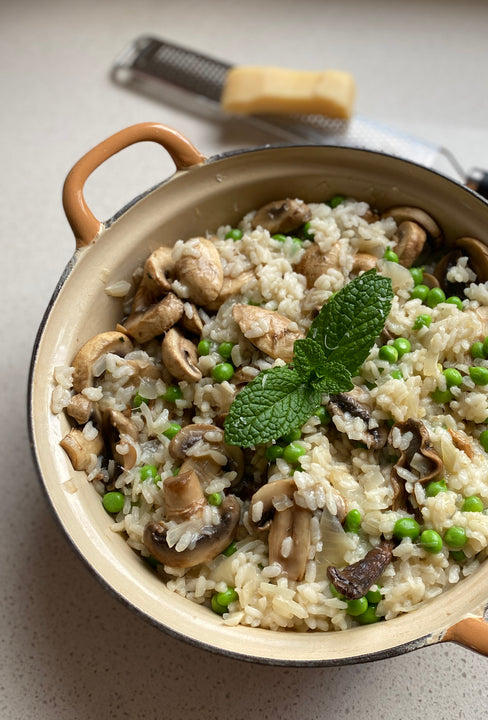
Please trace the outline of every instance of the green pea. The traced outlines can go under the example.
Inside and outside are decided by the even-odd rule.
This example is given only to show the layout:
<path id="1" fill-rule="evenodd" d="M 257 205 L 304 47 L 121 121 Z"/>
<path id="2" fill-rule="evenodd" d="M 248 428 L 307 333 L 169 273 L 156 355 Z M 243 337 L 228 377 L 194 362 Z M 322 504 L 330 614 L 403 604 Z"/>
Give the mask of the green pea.
<path id="1" fill-rule="evenodd" d="M 211 607 L 213 611 L 217 614 L 222 615 L 227 612 L 228 612 L 228 608 L 225 606 L 220 605 L 217 600 L 217 596 L 216 594 L 212 596 L 211 601 Z"/>
<path id="2" fill-rule="evenodd" d="M 361 615 L 356 618 L 357 622 L 362 625 L 372 624 L 381 621 L 382 618 L 376 614 L 376 606 L 372 603 Z"/>
<path id="3" fill-rule="evenodd" d="M 415 285 L 419 285 L 422 284 L 423 276 L 423 268 L 421 267 L 412 267 L 409 269 L 413 279 Z"/>
<path id="4" fill-rule="evenodd" d="M 467 541 L 467 537 L 464 528 L 457 526 L 451 526 L 444 534 L 444 540 L 449 547 L 455 549 L 455 550 L 460 549 L 465 545 Z"/>
<path id="5" fill-rule="evenodd" d="M 446 479 L 435 481 L 430 481 L 425 487 L 425 492 L 427 497 L 434 497 L 441 492 L 447 491 Z"/>
<path id="6" fill-rule="evenodd" d="M 327 409 L 323 406 L 320 406 L 315 410 L 314 415 L 318 417 L 322 425 L 326 425 L 330 423 L 331 420 L 331 416 Z"/>
<path id="7" fill-rule="evenodd" d="M 228 587 L 226 591 L 220 592 L 216 594 L 216 602 L 220 605 L 227 608 L 229 604 L 238 600 L 238 595 L 236 591 L 233 587 Z"/>
<path id="8" fill-rule="evenodd" d="M 443 543 L 441 536 L 435 530 L 431 529 L 426 529 L 421 533 L 420 538 L 420 545 L 426 550 L 430 553 L 435 554 L 439 553 L 442 549 Z"/>
<path id="9" fill-rule="evenodd" d="M 367 592 L 365 596 L 368 601 L 369 604 L 373 604 L 375 605 L 381 601 L 382 599 L 382 595 L 380 589 L 381 586 L 377 584 L 376 586 L 377 588 L 376 590 L 372 590 L 372 589 Z"/>
<path id="10" fill-rule="evenodd" d="M 488 356 L 488 337 L 486 337 L 483 342 L 482 344 L 483 356 L 486 357 Z"/>
<path id="11" fill-rule="evenodd" d="M 141 403 L 146 403 L 146 405 L 149 401 L 138 393 L 137 391 L 133 399 L 133 403 L 132 403 L 134 408 L 138 408 L 143 404 Z"/>
<path id="12" fill-rule="evenodd" d="M 327 204 L 333 209 L 340 205 L 341 204 L 346 200 L 346 196 L 345 196 L 341 194 L 336 194 L 329 200 Z"/>
<path id="13" fill-rule="evenodd" d="M 229 557 L 234 554 L 237 550 L 237 545 L 235 541 L 232 541 L 222 552 L 221 554 L 225 555 L 223 556 Z"/>
<path id="14" fill-rule="evenodd" d="M 161 397 L 168 402 L 174 402 L 179 399 L 183 399 L 183 394 L 181 389 L 177 386 L 168 386 L 166 392 Z"/>
<path id="15" fill-rule="evenodd" d="M 396 520 L 393 531 L 394 536 L 399 539 L 408 538 L 415 540 L 417 539 L 420 533 L 420 528 L 419 524 L 415 519 L 406 517 Z"/>
<path id="16" fill-rule="evenodd" d="M 171 440 L 181 429 L 181 425 L 175 422 L 171 422 L 170 425 L 163 433 L 164 436 Z"/>
<path id="17" fill-rule="evenodd" d="M 429 287 L 423 284 L 419 284 L 414 287 L 410 295 L 411 299 L 420 299 L 423 303 L 427 298 L 430 291 Z"/>
<path id="18" fill-rule="evenodd" d="M 447 368 L 443 370 L 443 374 L 446 380 L 447 387 L 459 386 L 463 383 L 463 378 L 461 374 L 457 369 L 453 368 Z"/>
<path id="19" fill-rule="evenodd" d="M 228 342 L 222 342 L 218 347 L 218 352 L 223 358 L 227 359 L 231 357 L 232 350 L 234 346 L 234 343 Z"/>
<path id="20" fill-rule="evenodd" d="M 287 236 L 284 234 L 279 233 L 272 236 L 272 239 L 283 243 L 286 242 Z"/>
<path id="21" fill-rule="evenodd" d="M 306 454 L 306 449 L 302 446 L 295 442 L 292 442 L 284 448 L 283 456 L 284 460 L 290 464 L 294 464 L 297 463 L 300 457 Z"/>
<path id="22" fill-rule="evenodd" d="M 111 491 L 106 493 L 103 497 L 102 502 L 103 506 L 107 512 L 114 514 L 119 512 L 124 508 L 125 498 L 123 494 L 117 491 Z"/>
<path id="23" fill-rule="evenodd" d="M 333 584 L 331 581 L 329 584 L 330 591 L 333 596 L 334 597 L 341 600 L 344 600 L 344 596 L 339 592 Z"/>
<path id="24" fill-rule="evenodd" d="M 483 367 L 479 366 L 469 367 L 469 374 L 474 383 L 481 386 L 488 384 L 488 368 Z"/>
<path id="25" fill-rule="evenodd" d="M 210 354 L 212 342 L 208 339 L 203 339 L 198 343 L 197 348 L 198 354 L 201 356 L 206 356 Z"/>
<path id="26" fill-rule="evenodd" d="M 400 337 L 395 339 L 393 343 L 393 347 L 397 350 L 399 359 L 405 354 L 411 352 L 411 344 L 409 340 L 402 337 Z"/>
<path id="27" fill-rule="evenodd" d="M 473 343 L 470 348 L 470 352 L 471 356 L 475 359 L 484 359 L 486 356 L 484 350 L 484 342 L 478 341 Z"/>
<path id="28" fill-rule="evenodd" d="M 158 474 L 158 470 L 156 466 L 152 464 L 146 464 L 140 468 L 140 477 L 142 481 L 150 478 L 156 481 L 156 478 L 160 479 Z"/>
<path id="29" fill-rule="evenodd" d="M 209 504 L 216 507 L 220 506 L 223 500 L 223 496 L 221 492 L 215 492 L 217 493 L 213 493 L 208 496 L 207 500 Z"/>
<path id="30" fill-rule="evenodd" d="M 302 434 L 300 428 L 297 428 L 290 431 L 285 435 L 282 438 L 284 442 L 288 444 L 298 440 L 300 439 Z"/>
<path id="31" fill-rule="evenodd" d="M 392 250 L 388 247 L 387 248 L 384 253 L 383 258 L 387 261 L 397 263 L 399 263 L 399 258 L 397 254 Z"/>
<path id="32" fill-rule="evenodd" d="M 347 532 L 352 532 L 357 533 L 361 525 L 361 520 L 362 520 L 360 511 L 356 509 L 352 509 L 347 513 L 344 524 L 344 530 Z"/>
<path id="33" fill-rule="evenodd" d="M 225 239 L 232 239 L 233 241 L 237 241 L 241 239 L 243 235 L 243 231 L 237 228 L 233 228 L 227 232 L 225 236 Z"/>
<path id="34" fill-rule="evenodd" d="M 422 328 L 423 327 L 429 327 L 432 321 L 432 317 L 430 315 L 426 314 L 421 314 L 419 315 L 418 315 L 414 323 L 413 328 L 414 330 L 418 330 Z"/>
<path id="35" fill-rule="evenodd" d="M 270 446 L 266 449 L 265 454 L 267 460 L 272 462 L 279 458 L 283 457 L 284 449 L 281 445 L 275 444 Z"/>
<path id="36" fill-rule="evenodd" d="M 368 608 L 368 602 L 365 596 L 360 598 L 349 600 L 347 601 L 347 605 L 346 612 L 350 615 L 356 617 L 362 615 Z"/>
<path id="37" fill-rule="evenodd" d="M 215 366 L 212 371 L 213 378 L 219 383 L 230 380 L 234 373 L 234 368 L 232 364 L 228 363 L 220 363 Z"/>
<path id="38" fill-rule="evenodd" d="M 462 511 L 467 512 L 482 512 L 484 509 L 484 505 L 481 499 L 477 496 L 469 496 L 464 499 L 462 507 Z"/>
<path id="39" fill-rule="evenodd" d="M 465 561 L 466 561 L 467 557 L 463 550 L 450 550 L 450 555 L 456 562 L 461 563 Z"/>
<path id="40" fill-rule="evenodd" d="M 179 473 L 181 468 L 178 466 L 177 466 L 173 468 L 172 474 L 173 476 L 177 476 Z"/>
<path id="41" fill-rule="evenodd" d="M 314 235 L 311 230 L 311 224 L 312 223 L 309 222 L 305 223 L 302 229 L 301 234 L 302 236 L 305 240 L 314 241 Z"/>
<path id="42" fill-rule="evenodd" d="M 455 296 L 451 296 L 447 298 L 446 298 L 445 302 L 448 304 L 452 304 L 456 306 L 459 310 L 463 311 L 463 303 L 461 299 L 459 297 Z"/>
<path id="43" fill-rule="evenodd" d="M 441 390 L 438 388 L 433 392 L 431 393 L 431 397 L 436 403 L 442 404 L 450 402 L 453 398 L 452 394 L 449 389 Z"/>
<path id="44" fill-rule="evenodd" d="M 384 345 L 379 349 L 378 356 L 381 360 L 383 360 L 392 364 L 398 361 L 398 350 L 392 345 Z"/>
<path id="45" fill-rule="evenodd" d="M 432 308 L 436 307 L 439 304 L 445 302 L 446 297 L 444 291 L 439 287 L 435 287 L 430 289 L 426 299 L 427 305 Z"/>
<path id="46" fill-rule="evenodd" d="M 485 430 L 480 433 L 479 439 L 480 443 L 485 451 L 486 452 L 488 453 L 488 430 Z"/>
<path id="47" fill-rule="evenodd" d="M 395 370 L 390 373 L 391 378 L 399 380 L 401 380 L 403 379 L 403 375 L 401 371 L 399 370 Z"/>

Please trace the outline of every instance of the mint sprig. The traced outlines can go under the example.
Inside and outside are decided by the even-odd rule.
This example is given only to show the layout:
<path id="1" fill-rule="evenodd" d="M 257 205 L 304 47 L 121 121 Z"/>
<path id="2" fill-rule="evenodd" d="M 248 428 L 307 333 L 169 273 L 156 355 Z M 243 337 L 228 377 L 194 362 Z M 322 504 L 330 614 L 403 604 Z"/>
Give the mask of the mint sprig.
<path id="1" fill-rule="evenodd" d="M 393 294 L 390 279 L 380 276 L 374 269 L 367 272 L 344 287 L 323 307 L 313 322 L 305 339 L 297 340 L 294 345 L 294 358 L 291 364 L 263 371 L 238 394 L 231 406 L 224 424 L 226 444 L 248 447 L 274 440 L 305 423 L 319 406 L 323 394 L 335 394 L 348 391 L 354 388 L 351 377 L 356 374 L 367 357 L 376 338 L 382 330 L 391 308 Z"/>

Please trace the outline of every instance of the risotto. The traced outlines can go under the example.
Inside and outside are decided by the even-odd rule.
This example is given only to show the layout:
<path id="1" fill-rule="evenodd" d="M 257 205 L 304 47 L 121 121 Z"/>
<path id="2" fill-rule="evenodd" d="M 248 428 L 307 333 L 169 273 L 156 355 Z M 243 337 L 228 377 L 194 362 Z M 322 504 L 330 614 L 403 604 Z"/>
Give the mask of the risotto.
<path id="1" fill-rule="evenodd" d="M 283 199 L 247 214 L 238 225 L 210 229 L 201 237 L 175 239 L 173 248 L 157 247 L 133 278 L 105 288 L 124 308 L 119 325 L 87 341 L 68 367 L 55 367 L 52 412 L 67 414 L 73 427 L 61 443 L 75 469 L 85 471 L 106 511 L 113 516 L 112 531 L 122 534 L 170 590 L 219 614 L 225 624 L 302 631 L 336 631 L 381 621 L 411 611 L 473 573 L 486 560 L 488 541 L 488 334 L 488 259 L 483 244 L 472 238 L 460 238 L 444 247 L 441 226 L 420 208 L 395 207 L 381 214 L 360 200 L 337 196 L 321 203 Z M 278 398 L 273 378 L 281 378 Z M 384 316 L 374 309 L 381 299 Z"/>

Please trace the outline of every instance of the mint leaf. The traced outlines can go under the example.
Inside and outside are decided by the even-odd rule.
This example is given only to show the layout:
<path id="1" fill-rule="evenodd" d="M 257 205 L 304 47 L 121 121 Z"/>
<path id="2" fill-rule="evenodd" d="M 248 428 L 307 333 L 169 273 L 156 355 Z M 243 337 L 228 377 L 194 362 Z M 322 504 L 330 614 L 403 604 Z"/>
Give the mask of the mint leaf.
<path id="1" fill-rule="evenodd" d="M 310 327 L 307 337 L 320 345 L 328 361 L 338 362 L 348 369 L 352 375 L 356 374 L 369 353 L 376 338 L 381 332 L 391 308 L 393 297 L 391 280 L 379 275 L 374 268 L 360 276 L 341 289 L 321 310 Z"/>
<path id="2" fill-rule="evenodd" d="M 263 371 L 236 396 L 224 423 L 224 437 L 227 444 L 249 447 L 273 440 L 302 425 L 311 417 L 321 401 L 321 391 L 304 381 L 296 371 L 288 366 L 282 366 Z"/>
<path id="3" fill-rule="evenodd" d="M 325 367 L 327 360 L 325 353 L 321 345 L 311 339 L 308 338 L 296 340 L 294 344 L 294 360 L 293 365 L 300 377 L 307 381 L 323 377 L 326 371 Z"/>
<path id="4" fill-rule="evenodd" d="M 331 394 L 336 394 L 349 391 L 353 389 L 354 385 L 351 378 L 351 374 L 345 366 L 339 363 L 332 361 L 327 361 L 322 373 L 322 377 L 317 380 L 312 382 L 313 387 L 322 393 Z"/>

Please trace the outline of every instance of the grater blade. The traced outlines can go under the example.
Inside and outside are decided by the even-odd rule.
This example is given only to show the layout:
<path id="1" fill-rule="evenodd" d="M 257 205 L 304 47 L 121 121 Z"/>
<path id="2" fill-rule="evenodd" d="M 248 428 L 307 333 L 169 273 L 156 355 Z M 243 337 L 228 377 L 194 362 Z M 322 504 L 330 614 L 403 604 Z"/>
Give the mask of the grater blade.
<path id="1" fill-rule="evenodd" d="M 348 121 L 336 120 L 317 115 L 231 115 L 222 111 L 220 100 L 227 73 L 231 68 L 231 64 L 155 37 L 141 36 L 129 44 L 116 59 L 111 70 L 112 80 L 117 84 L 175 105 L 194 114 L 198 113 L 219 122 L 239 121 L 268 134 L 284 143 L 324 144 L 372 150 L 400 157 L 436 169 L 444 174 L 457 176 L 480 194 L 488 197 L 488 174 L 479 168 L 467 175 L 454 156 L 445 148 L 361 116 L 355 116 Z"/>

